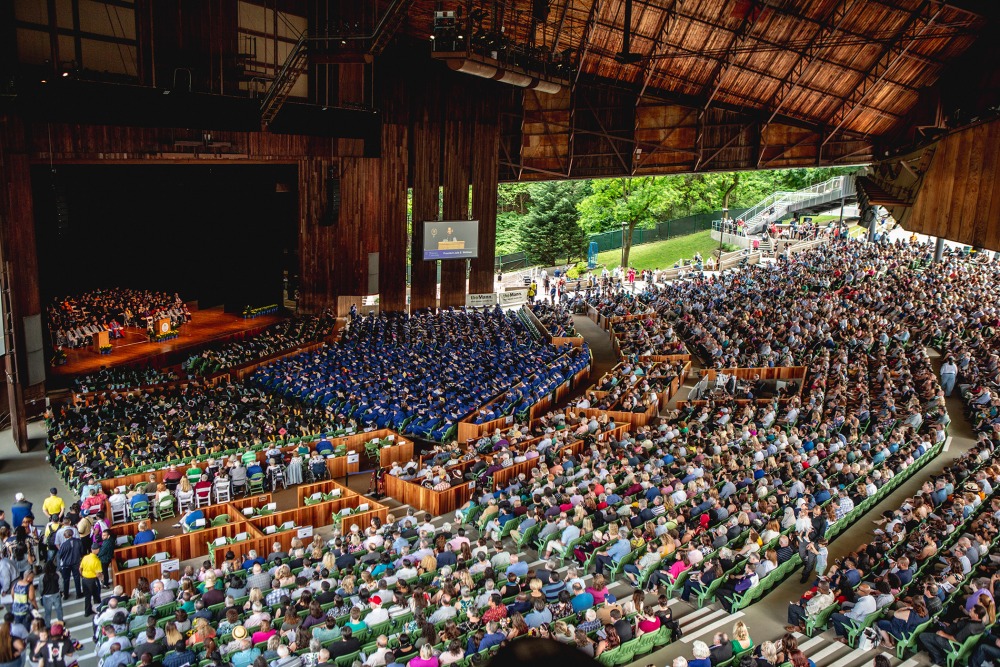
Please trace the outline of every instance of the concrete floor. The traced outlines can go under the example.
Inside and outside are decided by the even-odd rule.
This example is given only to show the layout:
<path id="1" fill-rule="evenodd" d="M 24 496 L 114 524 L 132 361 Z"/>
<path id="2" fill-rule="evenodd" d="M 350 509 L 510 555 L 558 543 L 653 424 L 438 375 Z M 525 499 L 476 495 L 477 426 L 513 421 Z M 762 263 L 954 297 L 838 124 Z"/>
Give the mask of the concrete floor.
<path id="1" fill-rule="evenodd" d="M 799 598 L 804 589 L 796 572 L 761 600 L 736 614 L 729 615 L 715 603 L 700 609 L 676 599 L 672 600 L 672 608 L 684 631 L 682 639 L 652 654 L 639 658 L 634 665 L 668 665 L 677 656 L 691 657 L 691 643 L 698 639 L 711 643 L 712 634 L 719 631 L 731 633 L 736 619 L 746 623 L 756 644 L 779 638 L 784 632 L 787 603 Z M 29 429 L 33 447 L 28 454 L 19 454 L 14 447 L 9 430 L 0 433 L 0 507 L 8 509 L 15 493 L 19 491 L 39 505 L 54 485 L 66 500 L 75 499 L 47 462 L 44 446 L 44 425 L 34 422 Z M 953 420 L 950 431 L 951 439 L 946 450 L 893 494 L 838 537 L 830 546 L 830 562 L 866 542 L 872 534 L 872 522 L 883 510 L 898 507 L 902 499 L 915 492 L 929 475 L 939 473 L 955 458 L 970 448 L 975 443 L 975 434 L 964 418 L 961 399 L 953 398 L 947 403 Z M 800 645 L 818 667 L 860 667 L 871 663 L 877 653 L 853 649 L 834 641 L 832 631 L 810 638 L 800 637 Z M 586 339 L 594 354 L 594 379 L 617 363 L 607 333 L 586 317 L 575 317 L 577 328 Z M 70 630 L 86 644 L 80 662 L 83 667 L 94 666 L 93 645 L 88 636 L 90 624 L 82 614 L 82 603 L 71 599 L 64 608 Z M 277 493 L 279 511 L 291 507 L 295 501 L 294 490 Z M 351 477 L 349 487 L 364 494 L 368 487 L 368 474 Z M 609 588 L 619 599 L 629 596 L 633 589 L 622 579 Z M 919 653 L 903 663 L 901 667 L 913 667 L 929 663 L 927 653 Z M 443 515 L 432 522 L 439 526 L 453 517 Z M 542 562 L 529 550 L 530 565 L 534 566 Z M 393 508 L 406 509 L 392 499 L 383 500 Z M 168 521 L 157 525 L 161 532 L 171 530 Z M 688 392 L 681 388 L 677 398 L 685 398 Z M 692 387 L 697 377 L 691 377 L 686 386 Z M 891 662 L 894 667 L 901 662 L 892 657 Z M 934 358 L 935 367 L 941 360 Z"/>

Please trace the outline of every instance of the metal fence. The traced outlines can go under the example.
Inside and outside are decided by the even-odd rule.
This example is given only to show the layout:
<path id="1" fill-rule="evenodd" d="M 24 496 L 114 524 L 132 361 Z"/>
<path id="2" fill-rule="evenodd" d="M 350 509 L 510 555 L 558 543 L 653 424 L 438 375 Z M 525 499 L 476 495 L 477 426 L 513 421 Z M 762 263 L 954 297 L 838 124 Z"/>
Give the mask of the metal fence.
<path id="1" fill-rule="evenodd" d="M 700 231 L 711 229 L 712 220 L 721 216 L 721 210 L 660 222 L 649 228 L 634 229 L 632 242 L 633 246 L 651 242 L 660 241 L 687 235 Z M 597 243 L 599 252 L 622 248 L 623 234 L 621 230 L 613 230 L 607 232 L 591 235 L 588 241 Z"/>

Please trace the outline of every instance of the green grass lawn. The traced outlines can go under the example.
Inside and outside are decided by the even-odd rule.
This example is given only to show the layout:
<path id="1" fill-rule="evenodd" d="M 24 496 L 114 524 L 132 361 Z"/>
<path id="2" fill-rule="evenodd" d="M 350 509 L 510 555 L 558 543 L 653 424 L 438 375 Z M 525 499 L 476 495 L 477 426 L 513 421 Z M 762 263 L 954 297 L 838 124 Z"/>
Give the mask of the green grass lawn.
<path id="1" fill-rule="evenodd" d="M 663 241 L 633 246 L 630 252 L 629 264 L 639 270 L 670 268 L 678 259 L 691 259 L 698 251 L 706 260 L 720 244 L 712 239 L 710 230 L 705 230 L 700 232 Z M 605 264 L 610 271 L 621 264 L 621 248 L 599 253 L 597 261 L 598 265 Z"/>

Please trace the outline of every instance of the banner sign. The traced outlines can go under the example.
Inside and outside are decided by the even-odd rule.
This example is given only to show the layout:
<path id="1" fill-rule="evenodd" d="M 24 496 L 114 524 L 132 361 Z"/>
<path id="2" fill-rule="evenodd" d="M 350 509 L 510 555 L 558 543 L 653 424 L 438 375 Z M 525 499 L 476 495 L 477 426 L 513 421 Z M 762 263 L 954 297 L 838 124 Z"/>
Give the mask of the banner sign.
<path id="1" fill-rule="evenodd" d="M 486 293 L 484 294 L 467 294 L 466 303 L 467 307 L 475 307 L 492 306 L 497 303 L 496 294 L 494 293 Z"/>
<path id="2" fill-rule="evenodd" d="M 527 294 L 528 290 L 525 288 L 520 288 L 499 293 L 499 304 L 503 307 L 515 306 L 527 302 Z"/>

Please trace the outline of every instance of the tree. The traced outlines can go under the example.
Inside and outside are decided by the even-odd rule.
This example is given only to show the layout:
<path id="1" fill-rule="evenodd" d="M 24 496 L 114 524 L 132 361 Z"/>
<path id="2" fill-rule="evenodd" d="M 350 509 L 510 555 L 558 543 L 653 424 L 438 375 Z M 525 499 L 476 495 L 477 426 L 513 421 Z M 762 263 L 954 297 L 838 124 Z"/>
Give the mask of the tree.
<path id="1" fill-rule="evenodd" d="M 519 245 L 520 225 L 531 204 L 530 187 L 529 183 L 504 183 L 499 185 L 497 195 L 497 224 L 496 255 L 503 255 L 517 252 Z"/>
<path id="2" fill-rule="evenodd" d="M 638 227 L 645 227 L 657 222 L 671 191 L 664 177 L 644 177 L 616 178 L 593 182 L 592 187 L 593 193 L 580 203 L 581 222 L 588 231 L 602 231 L 618 228 L 624 223 L 625 229 L 623 265 L 627 267 L 634 231 Z"/>
<path id="3" fill-rule="evenodd" d="M 571 262 L 586 255 L 587 234 L 579 223 L 578 203 L 589 193 L 589 183 L 576 181 L 534 183 L 529 188 L 531 203 L 530 209 L 520 222 L 519 231 L 519 247 L 535 261 L 545 266 L 555 265 L 558 259 L 564 257 Z"/>

